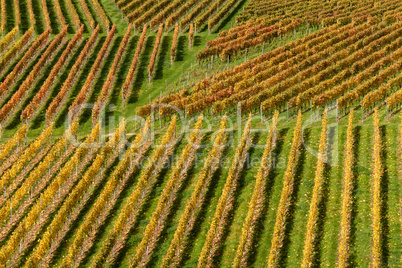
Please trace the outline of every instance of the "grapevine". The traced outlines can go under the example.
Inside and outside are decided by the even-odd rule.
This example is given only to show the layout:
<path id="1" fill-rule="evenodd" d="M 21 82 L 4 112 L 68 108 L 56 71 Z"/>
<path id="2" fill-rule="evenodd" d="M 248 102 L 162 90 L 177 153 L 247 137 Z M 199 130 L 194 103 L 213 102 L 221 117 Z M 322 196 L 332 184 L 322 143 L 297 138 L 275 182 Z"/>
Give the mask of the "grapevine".
<path id="1" fill-rule="evenodd" d="M 77 111 L 86 100 L 90 96 L 88 96 L 93 82 L 99 70 L 103 60 L 106 56 L 108 49 L 109 49 L 115 33 L 114 27 L 109 32 L 105 41 L 99 53 L 98 54 L 96 59 L 86 80 L 79 93 L 75 99 L 73 103 L 69 108 L 69 113 L 74 115 L 72 116 L 77 116 L 80 112 L 80 110 Z M 50 115 L 55 112 L 50 109 L 48 109 Z M 87 56 L 86 53 L 83 53 L 82 56 L 84 58 Z M 99 27 L 97 27 L 97 28 L 99 32 Z"/>
<path id="2" fill-rule="evenodd" d="M 79 16 L 75 7 L 72 2 L 72 0 L 65 0 L 68 8 L 76 29 L 78 30 L 80 28 L 81 24 L 81 22 Z"/>
<path id="3" fill-rule="evenodd" d="M 57 193 L 61 184 L 67 179 L 69 178 L 69 175 L 75 167 L 76 167 L 89 146 L 97 139 L 100 129 L 100 125 L 98 124 L 91 130 L 93 131 L 89 134 L 84 143 L 81 144 L 70 159 L 59 172 L 57 176 L 51 183 L 47 188 L 41 195 L 40 202 L 36 202 L 24 219 L 19 223 L 5 245 L 1 249 L 2 254 L 0 254 L 0 264 L 3 265 L 7 262 L 8 257 L 11 255 L 25 235 L 29 230 L 29 228 L 35 224 L 37 218 L 41 216 L 41 212 L 53 199 L 53 195 Z"/>
<path id="4" fill-rule="evenodd" d="M 87 4 L 85 0 L 78 0 L 79 3 L 86 18 L 87 22 L 88 22 L 91 29 L 94 29 L 95 27 L 95 22 L 93 17 L 88 8 Z"/>
<path id="5" fill-rule="evenodd" d="M 11 199 L 7 200 L 6 204 L 0 209 L 0 221 L 2 222 L 4 218 L 9 214 L 10 208 L 16 209 L 18 205 L 26 194 L 31 190 L 31 186 L 40 179 L 40 177 L 44 175 L 45 172 L 56 158 L 58 156 L 59 156 L 64 149 L 67 142 L 66 135 L 64 135 L 60 140 L 55 143 L 53 147 L 50 151 L 46 156 L 30 174 L 28 178 L 25 179 L 21 187 L 13 194 Z M 71 126 L 70 131 L 75 132 L 79 124 L 75 123 Z"/>
<path id="6" fill-rule="evenodd" d="M 103 8 L 100 4 L 98 0 L 91 0 L 92 3 L 94 7 L 97 14 L 102 22 L 102 23 L 106 30 L 109 30 L 110 26 L 110 23 L 108 18 Z"/>
<path id="7" fill-rule="evenodd" d="M 21 25 L 21 23 L 20 9 L 19 5 L 20 5 L 19 0 L 13 0 L 14 5 L 15 21 L 16 25 L 19 26 Z"/>
<path id="8" fill-rule="evenodd" d="M 44 20 L 45 22 L 45 26 L 46 28 L 50 28 L 51 26 L 51 22 L 49 14 L 47 5 L 46 0 L 41 0 L 41 4 L 43 13 Z"/>
<path id="9" fill-rule="evenodd" d="M 353 167 L 355 159 L 354 158 L 354 153 L 353 149 L 354 145 L 353 118 L 354 116 L 353 109 L 350 109 L 347 131 L 346 143 L 344 165 L 344 174 L 342 196 L 342 202 L 340 232 L 340 236 L 338 250 L 338 266 L 343 268 L 349 266 L 350 246 L 352 219 L 353 186 Z"/>
<path id="10" fill-rule="evenodd" d="M 276 129 L 279 113 L 277 110 L 272 120 L 271 126 L 268 134 L 267 141 L 261 161 L 261 164 L 256 177 L 256 182 L 251 200 L 249 204 L 248 209 L 247 215 L 244 223 L 242 229 L 240 240 L 233 263 L 232 267 L 239 267 L 245 264 L 245 257 L 251 249 L 250 241 L 251 241 L 250 237 L 253 235 L 255 227 L 256 216 L 262 203 L 262 188 L 268 176 L 271 169 L 272 153 L 275 141 Z"/>
<path id="11" fill-rule="evenodd" d="M 188 40 L 189 38 L 189 49 L 191 49 L 193 45 L 194 39 L 194 27 L 192 23 L 190 25 Z"/>
<path id="12" fill-rule="evenodd" d="M 171 54 L 171 65 L 173 65 L 174 60 L 176 56 L 178 40 L 179 32 L 179 26 L 177 23 L 174 30 L 173 38 L 172 42 L 170 56 Z"/>
<path id="13" fill-rule="evenodd" d="M 374 138 L 373 165 L 374 163 L 373 172 L 373 185 L 372 183 L 373 191 L 372 217 L 373 221 L 373 233 L 372 242 L 373 240 L 372 249 L 372 258 L 371 263 L 372 267 L 382 267 L 381 260 L 381 235 L 382 231 L 381 216 L 381 208 L 382 204 L 381 191 L 381 180 L 383 171 L 381 161 L 381 139 L 379 119 L 378 110 L 374 108 Z"/>
<path id="14" fill-rule="evenodd" d="M 28 260 L 26 265 L 29 267 L 35 267 L 46 252 L 51 242 L 55 237 L 58 231 L 64 222 L 64 220 L 74 207 L 89 186 L 90 184 L 100 171 L 103 163 L 112 152 L 115 147 L 116 147 L 119 140 L 125 130 L 125 120 L 122 120 L 113 135 L 105 146 L 101 148 L 101 151 L 97 155 L 91 165 L 69 195 L 67 197 L 62 206 L 58 210 L 57 215 L 53 219 L 51 223 L 46 230 L 44 235 Z"/>
<path id="15" fill-rule="evenodd" d="M 103 86 L 97 100 L 94 105 L 92 112 L 92 120 L 94 124 L 98 119 L 100 114 L 103 109 L 104 105 L 111 93 L 112 86 L 120 63 L 125 52 L 131 33 L 132 26 L 130 24 L 126 31 L 122 41 L 116 54 L 112 65 L 109 71 L 106 81 Z M 116 26 L 113 25 L 113 32 Z"/>
<path id="16" fill-rule="evenodd" d="M 21 114 L 21 121 L 29 119 L 32 117 L 34 111 L 40 107 L 40 103 L 44 101 L 46 95 L 56 79 L 59 72 L 75 49 L 82 36 L 84 29 L 82 25 L 80 29 L 69 42 L 66 48 L 61 56 L 58 61 L 52 69 L 48 77 L 37 94 L 35 95 L 33 99 L 29 104 L 23 111 Z"/>
<path id="17" fill-rule="evenodd" d="M 19 29 L 18 26 L 16 27 L 14 27 L 5 37 L 0 40 L 0 53 L 8 46 L 9 46 L 14 39 L 17 34 Z"/>
<path id="18" fill-rule="evenodd" d="M 48 127 L 44 129 L 40 136 L 33 142 L 30 145 L 24 152 L 22 156 L 21 155 L 15 164 L 1 177 L 0 182 L 0 190 L 4 190 L 5 188 L 10 182 L 24 167 L 27 162 L 32 158 L 45 142 L 48 139 L 52 132 L 53 128 L 53 124 Z"/>
<path id="19" fill-rule="evenodd" d="M 251 126 L 251 113 L 246 124 L 240 141 L 237 147 L 233 162 L 231 166 L 221 195 L 209 228 L 206 239 L 199 258 L 198 261 L 197 267 L 201 267 L 210 266 L 213 261 L 213 258 L 216 253 L 215 249 L 222 241 L 222 232 L 227 220 L 229 210 L 233 208 L 234 197 L 233 195 L 236 188 L 237 181 L 239 180 L 239 174 L 243 167 L 248 148 L 250 147 L 251 141 L 251 136 L 250 132 Z"/>
<path id="20" fill-rule="evenodd" d="M 130 89 L 133 83 L 134 75 L 139 63 L 141 53 L 142 53 L 146 38 L 147 30 L 147 25 L 144 25 L 143 30 L 138 42 L 133 59 L 131 63 L 130 68 L 122 88 L 122 93 L 123 105 L 125 105 L 129 98 L 131 93 Z"/>
<path id="21" fill-rule="evenodd" d="M 5 27 L 6 23 L 6 0 L 1 0 L 0 4 L 1 10 L 1 22 L 0 29 L 2 34 L 4 34 Z"/>
<path id="22" fill-rule="evenodd" d="M 197 150 L 201 141 L 200 135 L 200 131 L 203 121 L 203 116 L 201 115 L 198 119 L 190 136 L 188 144 L 184 149 L 179 159 L 173 168 L 172 173 L 160 197 L 156 208 L 153 213 L 149 223 L 146 227 L 141 241 L 137 247 L 135 255 L 131 258 L 130 265 L 133 267 L 140 266 L 144 266 L 147 261 L 150 257 L 152 251 L 155 246 L 155 241 L 160 233 L 166 220 L 179 188 L 187 174 L 187 172 L 192 164 Z"/>
<path id="23" fill-rule="evenodd" d="M 11 151 L 15 146 L 19 144 L 26 135 L 27 133 L 27 125 L 25 124 L 23 124 L 17 131 L 9 141 L 1 147 L 0 158 L 0 162 L 4 160 L 5 158 Z"/>
<path id="24" fill-rule="evenodd" d="M 60 6 L 59 0 L 53 0 L 54 6 L 59 23 L 63 29 L 67 24 L 62 11 L 62 10 Z"/>
<path id="25" fill-rule="evenodd" d="M 178 226 L 175 232 L 173 239 L 170 244 L 167 252 L 162 261 L 162 267 L 169 267 L 178 261 L 176 257 L 180 256 L 180 252 L 184 249 L 180 248 L 183 246 L 182 242 L 188 234 L 188 231 L 194 223 L 194 221 L 191 222 L 191 217 L 195 212 L 196 210 L 200 209 L 200 204 L 205 194 L 205 187 L 208 187 L 209 182 L 219 163 L 216 161 L 220 159 L 226 138 L 225 132 L 227 121 L 226 117 L 223 117 L 221 121 L 219 129 L 215 138 L 213 146 L 205 161 L 202 169 L 197 176 L 197 183 L 189 200 L 187 201 L 185 209 L 179 220 Z"/>
<path id="26" fill-rule="evenodd" d="M 12 60 L 12 58 L 16 56 L 18 52 L 22 50 L 22 49 L 29 41 L 33 33 L 33 28 L 30 28 L 22 37 L 9 47 L 9 48 L 0 58 L 0 71 L 2 71 Z"/>
<path id="27" fill-rule="evenodd" d="M 62 265 L 67 267 L 77 260 L 77 254 L 78 250 L 82 247 L 84 243 L 86 234 L 90 231 L 91 226 L 93 226 L 95 219 L 99 217 L 99 216 L 105 208 L 105 203 L 109 200 L 127 169 L 128 169 L 131 162 L 137 154 L 140 159 L 142 155 L 141 153 L 142 147 L 146 147 L 146 141 L 148 137 L 150 126 L 150 120 L 148 119 L 145 124 L 145 125 L 141 131 L 136 137 L 129 150 L 125 154 L 124 159 L 120 161 L 118 165 L 109 179 L 104 189 L 96 201 L 96 202 L 85 219 L 84 223 L 81 224 L 73 243 L 69 248 L 68 254 Z"/>
<path id="28" fill-rule="evenodd" d="M 26 68 L 26 65 L 31 61 L 33 56 L 46 43 L 48 38 L 50 34 L 50 29 L 47 29 L 45 32 L 38 37 L 24 54 L 24 55 L 14 68 L 13 71 L 8 74 L 5 79 L 0 85 L 0 95 L 3 96 L 3 95 L 11 85 L 13 83 L 15 78 L 18 77 L 24 68 Z M 24 35 L 25 39 L 28 41 L 33 32 L 33 28 L 30 28 Z"/>
<path id="29" fill-rule="evenodd" d="M 317 165 L 315 173 L 314 185 L 313 192 L 310 204 L 310 208 L 305 239 L 303 252 L 302 267 L 313 267 L 314 240 L 316 236 L 315 234 L 317 231 L 317 223 L 319 215 L 319 203 L 321 203 L 324 184 L 324 171 L 326 158 L 326 154 L 327 126 L 327 112 L 325 109 L 322 119 L 322 128 L 317 158 Z"/>
<path id="30" fill-rule="evenodd" d="M 153 76 L 155 66 L 161 43 L 163 32 L 163 24 L 160 24 L 155 42 L 153 50 L 151 55 L 150 62 L 148 66 L 148 70 L 149 82 L 150 83 Z"/>
<path id="31" fill-rule="evenodd" d="M 46 118 L 48 122 L 54 117 L 58 109 L 65 100 L 66 96 L 69 91 L 74 80 L 77 75 L 82 67 L 83 63 L 85 62 L 97 39 L 100 30 L 99 25 L 95 29 L 79 56 L 71 70 L 61 89 L 58 94 L 53 100 L 49 106 L 46 111 Z M 98 57 L 102 56 L 101 52 Z M 75 99 L 77 100 L 79 96 Z M 113 35 L 113 32 L 110 33 Z"/>
<path id="32" fill-rule="evenodd" d="M 133 226 L 132 219 L 136 217 L 138 210 L 142 203 L 145 197 L 145 190 L 155 179 L 157 175 L 161 170 L 161 168 L 173 146 L 174 142 L 174 134 L 176 127 L 176 117 L 174 116 L 166 132 L 162 138 L 162 142 L 159 146 L 153 153 L 150 160 L 147 165 L 143 170 L 139 179 L 127 202 L 119 214 L 113 226 L 113 230 L 108 235 L 100 250 L 95 257 L 93 265 L 96 267 L 103 266 L 105 262 L 110 262 L 114 257 L 117 252 L 124 244 L 125 239 L 124 238 L 127 234 L 128 230 Z M 114 255 L 108 258 L 110 254 Z"/>
<path id="33" fill-rule="evenodd" d="M 24 81 L 17 91 L 11 98 L 0 110 L 0 121 L 4 121 L 14 107 L 24 96 L 28 91 L 40 72 L 44 67 L 48 59 L 52 57 L 60 46 L 65 37 L 67 33 L 67 27 L 65 27 L 62 32 L 58 35 L 54 39 L 46 50 L 41 56 L 40 60 L 34 67 L 27 78 Z"/>
<path id="34" fill-rule="evenodd" d="M 273 236 L 271 242 L 271 246 L 268 259 L 268 267 L 277 267 L 279 259 L 280 251 L 285 236 L 284 229 L 285 227 L 283 223 L 285 222 L 287 217 L 289 217 L 288 213 L 290 202 L 289 204 L 289 199 L 292 194 L 293 190 L 294 182 L 294 176 L 293 171 L 296 164 L 296 160 L 298 151 L 302 138 L 302 115 L 300 111 L 299 112 L 296 125 L 294 130 L 293 137 L 292 145 L 289 153 L 288 160 L 285 173 L 283 179 L 283 187 L 280 200 L 279 206 L 277 212 Z"/>

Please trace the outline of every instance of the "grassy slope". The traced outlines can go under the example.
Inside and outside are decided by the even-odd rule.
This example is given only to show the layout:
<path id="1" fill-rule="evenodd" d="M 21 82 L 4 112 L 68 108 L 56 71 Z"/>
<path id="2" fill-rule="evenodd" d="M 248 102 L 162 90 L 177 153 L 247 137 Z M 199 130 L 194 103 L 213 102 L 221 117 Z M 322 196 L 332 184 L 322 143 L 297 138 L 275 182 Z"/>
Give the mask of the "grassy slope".
<path id="1" fill-rule="evenodd" d="M 279 202 L 283 184 L 283 175 L 285 171 L 287 158 L 290 148 L 293 136 L 293 132 L 292 129 L 286 128 L 282 128 L 278 133 L 278 141 L 277 147 L 275 150 L 276 159 L 275 161 L 276 167 L 270 176 L 269 191 L 270 193 L 267 199 L 267 203 L 263 212 L 263 216 L 260 227 L 256 240 L 258 244 L 255 248 L 255 252 L 251 255 L 250 262 L 256 267 L 260 267 L 265 265 L 269 252 L 271 244 L 271 239 L 276 217 L 276 212 Z"/>
<path id="2" fill-rule="evenodd" d="M 206 205 L 204 207 L 204 212 L 201 212 L 201 217 L 197 218 L 197 226 L 193 232 L 193 235 L 191 239 L 192 243 L 188 249 L 189 251 L 189 256 L 185 259 L 184 263 L 184 267 L 195 267 L 197 264 L 199 255 L 200 255 L 212 219 L 226 180 L 230 165 L 230 161 L 226 167 L 227 168 L 222 167 L 218 169 L 216 174 L 213 178 L 208 192 Z M 224 152 L 223 156 L 230 160 L 233 159 L 235 152 L 235 146 L 231 146 Z M 233 135 L 234 139 L 237 139 L 237 135 Z"/>
<path id="3" fill-rule="evenodd" d="M 315 155 L 308 153 L 302 161 L 304 166 L 298 179 L 299 181 L 298 191 L 296 201 L 293 217 L 294 217 L 292 229 L 290 231 L 289 236 L 289 240 L 292 241 L 288 246 L 287 265 L 295 267 L 300 266 L 304 243 L 306 226 L 308 218 L 313 187 L 314 187 L 315 170 L 317 159 Z M 315 150 L 318 147 L 319 139 L 312 139 L 312 137 L 319 137 L 321 131 L 320 128 L 312 128 L 305 132 L 307 140 L 305 140 L 307 146 L 312 146 Z"/>
<path id="4" fill-rule="evenodd" d="M 40 34 L 44 32 L 46 27 L 44 21 L 43 13 L 41 5 L 41 0 L 32 0 L 32 6 L 34 14 L 35 22 L 35 30 L 37 34 Z"/>
<path id="5" fill-rule="evenodd" d="M 386 186 L 383 192 L 388 194 L 386 200 L 386 207 L 389 215 L 387 221 L 389 233 L 388 239 L 389 251 L 389 260 L 388 265 L 400 265 L 402 256 L 400 249 L 402 248 L 402 243 L 400 235 L 402 230 L 401 230 L 400 199 L 401 186 L 398 172 L 398 168 L 400 168 L 399 164 L 398 153 L 400 155 L 398 137 L 400 137 L 399 126 L 394 126 L 391 128 L 385 127 L 383 142 L 385 146 L 384 152 L 387 156 L 385 161 L 386 167 L 386 177 L 385 175 Z"/>
<path id="6" fill-rule="evenodd" d="M 59 22 L 55 9 L 54 5 L 53 0 L 46 0 L 47 7 L 51 24 L 50 26 L 53 34 L 57 33 L 61 30 L 61 26 L 59 23 Z"/>
<path id="7" fill-rule="evenodd" d="M 107 219 L 106 223 L 100 230 L 97 236 L 97 243 L 91 248 L 89 256 L 85 260 L 84 264 L 90 265 L 93 255 L 94 257 L 102 245 L 102 242 L 107 236 L 113 227 L 114 224 L 117 219 L 120 212 L 123 208 L 128 198 L 136 186 L 136 183 L 142 173 L 139 169 L 138 171 L 134 173 L 128 183 L 129 187 L 125 188 L 120 195 L 111 215 Z M 144 213 L 152 213 L 153 210 L 149 210 L 152 206 L 152 204 L 156 206 L 157 198 L 154 198 L 159 195 L 162 188 L 160 186 L 161 183 L 166 182 L 166 180 L 164 172 L 161 172 L 157 183 L 155 189 L 150 193 L 150 197 L 147 202 L 133 230 L 137 230 L 138 226 L 142 226 L 144 229 L 144 219 L 146 221 L 147 217 L 144 217 Z M 181 146 L 176 146 L 175 153 L 180 153 Z M 161 137 L 158 135 L 156 135 L 156 140 L 159 141 Z M 152 155 L 153 149 L 147 153 L 149 156 Z M 134 242 L 130 240 L 129 245 Z M 156 195 L 157 191 L 159 194 Z"/>
<path id="8" fill-rule="evenodd" d="M 154 210 L 155 210 L 159 200 L 159 198 L 166 184 L 169 179 L 173 169 L 165 169 L 160 172 L 155 186 L 151 192 L 149 197 L 147 201 L 144 205 L 143 212 L 139 217 L 135 228 L 131 234 L 128 240 L 125 248 L 118 258 L 118 264 L 124 266 L 128 266 L 131 258 L 135 252 L 136 247 L 141 241 L 143 233 L 152 216 Z M 177 156 L 179 156 L 184 148 L 187 144 L 182 140 L 176 147 L 174 153 Z"/>
<path id="9" fill-rule="evenodd" d="M 20 12 L 21 22 L 20 31 L 24 32 L 27 31 L 30 26 L 28 10 L 26 1 L 19 1 Z"/>
<path id="10" fill-rule="evenodd" d="M 75 51 L 70 57 L 71 57 L 69 61 L 65 63 L 65 66 L 61 70 L 57 80 L 55 81 L 53 85 L 49 90 L 49 96 L 40 109 L 37 116 L 34 118 L 31 127 L 35 129 L 40 127 L 45 120 L 46 118 L 46 110 L 49 106 L 53 99 L 54 98 L 56 97 L 63 85 L 63 84 L 67 78 L 70 71 L 72 67 L 75 63 L 75 60 L 78 58 L 81 51 L 85 45 L 87 38 L 83 38 L 83 42 L 79 45 Z M 56 127 L 57 125 L 57 121 L 56 121 Z"/>
<path id="11" fill-rule="evenodd" d="M 55 66 L 62 54 L 67 45 L 68 40 L 66 40 L 66 41 L 54 55 L 54 56 L 50 62 L 49 60 L 49 64 L 44 67 L 42 72 L 40 73 L 42 74 L 33 85 L 27 97 L 24 101 L 21 107 L 22 108 L 15 113 L 14 112 L 14 117 L 12 118 L 7 126 L 7 128 L 11 129 L 15 127 L 17 125 L 21 123 L 21 121 L 20 117 L 22 112 L 30 103 L 33 99 L 35 95 L 41 88 L 44 82 L 45 82 L 49 75 L 53 67 Z"/>
<path id="12" fill-rule="evenodd" d="M 218 259 L 221 265 L 225 267 L 230 266 L 235 256 L 241 233 L 243 224 L 248 211 L 248 206 L 254 190 L 255 179 L 258 169 L 258 163 L 251 162 L 252 159 L 260 159 L 262 156 L 266 142 L 266 133 L 263 134 L 259 133 L 255 138 L 254 143 L 259 145 L 262 147 L 255 148 L 251 148 L 249 157 L 250 161 L 246 163 L 239 181 L 239 186 L 237 192 L 237 199 L 235 205 L 235 210 L 233 214 L 233 218 L 232 223 L 229 227 L 228 233 L 223 245 L 222 256 Z"/>
<path id="13" fill-rule="evenodd" d="M 323 226 L 321 245 L 320 264 L 324 267 L 332 266 L 336 263 L 336 259 L 338 247 L 338 240 L 341 216 L 340 211 L 340 205 L 342 201 L 342 184 L 343 168 L 344 146 L 346 139 L 346 130 L 345 126 L 337 127 L 338 131 L 338 161 L 336 166 L 332 166 L 330 172 L 327 185 L 328 193 L 328 197 L 326 207 L 325 220 Z"/>
<path id="14" fill-rule="evenodd" d="M 15 19 L 14 6 L 13 1 L 5 1 L 6 17 L 7 15 L 6 20 L 5 31 L 4 35 L 8 32 L 12 30 L 15 26 Z"/>
<path id="15" fill-rule="evenodd" d="M 356 204 L 356 209 L 357 211 L 355 219 L 356 228 L 355 235 L 355 243 L 353 248 L 352 246 L 352 252 L 355 262 L 367 267 L 370 259 L 370 247 L 366 246 L 372 244 L 370 239 L 372 233 L 370 212 L 371 206 L 371 194 L 370 190 L 371 186 L 371 178 L 372 172 L 371 168 L 372 164 L 372 154 L 366 152 L 371 151 L 372 145 L 373 130 L 371 126 L 370 128 L 360 129 L 359 133 L 360 137 L 358 140 L 358 153 L 357 164 L 358 162 L 357 171 L 358 174 L 357 179 L 357 187 L 355 192 Z"/>
<path id="16" fill-rule="evenodd" d="M 170 92 L 175 92 L 183 87 L 183 81 L 186 87 L 200 78 L 204 78 L 206 72 L 209 75 L 227 67 L 226 63 L 218 61 L 213 64 L 211 69 L 206 65 L 199 66 L 196 61 L 195 54 L 204 48 L 207 41 L 215 38 L 219 35 L 215 32 L 210 34 L 205 30 L 196 36 L 193 49 L 188 49 L 188 37 L 187 33 L 180 36 L 177 50 L 178 52 L 173 66 L 170 65 L 170 52 L 172 36 L 172 32 L 164 35 L 155 71 L 155 76 L 150 85 L 148 79 L 147 69 L 150 55 L 153 48 L 153 43 L 156 33 L 151 33 L 148 38 L 150 40 L 146 42 L 145 51 L 141 56 L 140 66 L 135 76 L 135 81 L 131 89 L 132 94 L 128 104 L 124 109 L 122 106 L 120 89 L 122 80 L 126 76 L 119 75 L 117 82 L 113 87 L 113 97 L 109 100 L 109 104 L 114 104 L 116 108 L 114 113 L 117 117 L 122 115 L 126 117 L 133 116 L 136 108 L 149 102 L 149 95 L 153 99 L 158 98 L 161 92 L 164 95 Z M 110 18 L 116 25 L 118 37 L 124 34 L 127 23 L 121 16 L 115 5 L 109 1 L 105 0 L 100 1 Z M 38 33 L 42 32 L 44 29 L 42 13 L 39 0 L 33 0 L 33 4 L 37 22 L 36 29 Z M 274 40 L 269 44 L 265 44 L 265 51 L 270 50 L 286 42 L 293 40 L 293 33 L 289 35 L 282 37 L 282 41 Z M 85 119 L 80 122 L 87 122 L 79 127 L 79 135 L 82 136 L 89 132 L 92 125 L 87 113 Z M 37 118 L 34 130 L 29 131 L 28 138 L 38 135 L 38 129 L 44 128 L 44 120 L 41 121 Z M 59 30 L 60 26 L 57 24 L 56 15 L 51 4 L 49 10 L 52 22 L 52 28 Z M 228 30 L 235 19 L 235 16 L 230 16 L 218 30 Z M 253 58 L 261 54 L 262 47 L 257 48 L 248 52 L 247 60 Z M 7 139 L 14 134 L 18 126 L 15 124 L 15 128 L 4 132 L 2 136 L 3 140 Z M 59 121 L 53 135 L 58 136 L 64 132 L 64 127 Z M 230 66 L 234 66 L 244 61 L 245 57 L 240 55 L 231 61 Z M 85 22 L 84 17 L 78 3 L 73 0 L 81 20 Z M 119 71 L 125 75 L 128 71 L 129 64 L 127 61 Z M 124 57 L 131 60 L 134 52 L 129 50 Z M 297 31 L 297 37 L 301 37 L 306 34 L 305 29 Z M 138 30 L 134 32 L 137 39 L 140 34 Z M 91 13 L 95 14 L 92 5 L 90 5 Z M 117 53 L 117 50 L 111 50 L 111 54 Z M 107 34 L 102 30 L 101 36 Z M 84 36 L 89 36 L 90 34 L 86 32 Z M 103 74 L 107 74 L 108 68 Z M 189 74 L 190 80 L 186 80 Z M 81 76 L 80 79 L 86 79 Z M 112 16 L 109 14 L 116 14 Z"/>
<path id="17" fill-rule="evenodd" d="M 194 49 L 188 50 L 187 34 L 180 36 L 178 55 L 172 68 L 170 64 L 170 46 L 172 33 L 165 35 L 157 63 L 155 79 L 148 85 L 147 67 L 155 34 L 153 33 L 145 48 L 146 52 L 142 56 L 135 83 L 132 89 L 134 97 L 124 110 L 121 106 L 121 98 L 119 92 L 122 77 L 118 78 L 110 103 L 116 101 L 116 116 L 120 115 L 131 116 L 136 107 L 149 102 L 149 95 L 154 99 L 158 97 L 160 92 L 173 91 L 182 85 L 182 73 L 191 72 L 196 65 L 195 54 L 205 47 L 206 41 L 216 37 L 217 33 L 209 34 L 205 30 L 197 36 Z M 355 263 L 367 267 L 370 258 L 371 230 L 371 184 L 372 120 L 368 119 L 361 123 L 358 111 L 356 117 L 357 158 L 356 177 L 356 214 L 354 218 L 355 234 L 352 246 L 352 256 Z M 396 146 L 400 120 L 394 117 L 388 122 L 383 122 L 384 138 L 384 150 L 387 156 L 383 159 L 386 166 L 384 194 L 388 196 L 385 200 L 388 216 L 386 221 L 388 265 L 397 266 L 401 259 L 400 247 L 401 249 L 399 211 L 399 180 L 397 174 Z M 282 187 L 282 179 L 291 141 L 295 119 L 287 123 L 281 122 L 277 153 L 277 167 L 271 175 L 267 205 L 259 233 L 257 237 L 258 246 L 252 260 L 255 267 L 264 266 L 270 249 L 272 232 Z M 299 160 L 300 170 L 298 178 L 299 184 L 292 218 L 293 226 L 288 233 L 290 242 L 287 248 L 286 264 L 294 268 L 300 264 L 304 242 L 304 235 L 313 184 L 316 160 L 310 153 L 304 152 Z M 346 119 L 339 122 L 339 166 L 331 168 L 329 173 L 327 210 L 325 214 L 320 259 L 322 266 L 334 266 L 336 261 L 337 243 L 339 232 L 340 206 L 340 195 L 342 188 L 342 159 L 346 128 Z M 221 258 L 221 266 L 229 266 L 233 259 L 253 188 L 256 169 L 245 170 L 242 177 L 237 206 Z M 189 258 L 184 264 L 189 267 L 196 265 L 208 228 L 225 181 L 227 170 L 222 169 L 215 178 L 199 228 L 194 234 L 194 243 L 191 248 Z M 180 216 L 195 184 L 200 165 L 192 170 L 187 187 L 183 190 L 177 210 L 164 234 L 161 242 L 154 254 L 153 264 L 158 265 L 167 249 L 172 238 Z M 122 266 L 127 265 L 129 258 L 138 242 L 150 216 L 157 203 L 158 197 L 166 182 L 170 172 L 162 175 L 149 203 L 128 243 L 126 256 L 122 258 Z M 116 22 L 119 36 L 123 34 L 126 23 L 121 17 L 113 3 L 107 0 L 100 0 L 113 22 Z M 320 127 L 310 129 L 306 142 L 316 148 Z M 99 236 L 99 240 L 92 253 L 96 252 L 116 217 L 115 216 L 108 220 L 108 224 Z M 36 12 L 40 7 L 40 1 L 34 0 L 34 10 L 37 17 L 37 32 L 43 31 L 42 16 Z M 125 191 L 115 212 L 116 216 L 135 185 L 133 182 Z M 87 133 L 92 125 L 87 116 L 85 122 L 80 128 L 80 134 Z M 124 59 L 123 68 L 126 72 L 134 51 L 130 51 Z M 231 17 L 221 29 L 228 29 L 235 17 Z M 231 148 L 225 152 L 227 157 L 232 158 L 235 150 Z M 30 132 L 30 136 L 37 136 L 42 126 Z M 5 132 L 4 136 L 9 137 L 15 132 L 16 128 Z M 278 45 L 275 40 L 272 44 L 266 46 L 266 51 Z M 215 63 L 213 68 L 223 68 L 225 64 Z M 201 73 L 205 70 L 206 66 L 197 68 L 196 72 Z M 105 76 L 94 84 L 101 86 Z M 262 135 L 259 142 L 264 144 L 266 136 Z M 255 150 L 252 155 L 260 155 L 263 151 Z M 108 67 L 104 67 L 101 73 L 107 75 Z M 243 61 L 243 56 L 239 56 L 235 63 Z M 58 128 L 56 134 L 62 134 L 62 128 Z M 209 149 L 205 149 L 201 152 L 205 156 Z M 14 18 L 8 18 L 8 25 Z M 78 10 L 83 22 L 82 13 Z M 107 61 L 113 59 L 112 54 Z M 177 152 L 181 152 L 182 144 Z M 80 82 L 85 78 L 80 76 Z M 89 4 L 93 15 L 94 11 Z M 138 38 L 138 29 L 135 38 Z"/>

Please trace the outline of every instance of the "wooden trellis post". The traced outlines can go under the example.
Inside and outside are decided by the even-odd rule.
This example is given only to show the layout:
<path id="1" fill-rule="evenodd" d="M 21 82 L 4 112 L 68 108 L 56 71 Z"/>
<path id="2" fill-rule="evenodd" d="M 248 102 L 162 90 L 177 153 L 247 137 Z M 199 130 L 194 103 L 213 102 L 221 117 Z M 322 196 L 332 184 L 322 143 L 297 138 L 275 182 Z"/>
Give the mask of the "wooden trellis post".
<path id="1" fill-rule="evenodd" d="M 162 95 L 162 91 L 160 91 L 159 106 L 159 123 L 161 129 L 161 103 Z"/>
<path id="2" fill-rule="evenodd" d="M 386 104 L 386 119 L 388 122 L 389 118 L 389 113 L 388 106 L 388 102 L 386 102 L 385 106 Z"/>
<path id="3" fill-rule="evenodd" d="M 312 104 L 312 100 L 310 100 L 310 120 L 312 123 L 313 119 L 313 115 Z"/>
<path id="4" fill-rule="evenodd" d="M 247 60 L 247 55 L 248 49 L 246 48 L 245 54 L 245 58 L 244 62 L 248 61 Z"/>
<path id="5" fill-rule="evenodd" d="M 241 116 L 242 118 L 241 109 L 241 102 L 238 102 L 237 107 L 237 119 L 238 125 L 241 125 L 241 118 L 242 120 Z"/>
<path id="6" fill-rule="evenodd" d="M 242 119 L 241 102 L 238 102 L 237 107 L 237 117 L 238 133 L 238 140 L 240 143 L 242 133 L 242 129 L 241 125 Z"/>
<path id="7" fill-rule="evenodd" d="M 336 120 L 338 120 L 338 100 L 336 100 Z"/>
<path id="8" fill-rule="evenodd" d="M 137 126 L 137 109 L 136 107 L 135 116 L 135 118 L 134 122 L 135 120 L 135 125 L 134 130 L 136 130 Z"/>
<path id="9" fill-rule="evenodd" d="M 187 107 L 185 107 L 184 121 L 185 126 L 187 126 Z"/>
<path id="10" fill-rule="evenodd" d="M 262 108 L 262 103 L 260 103 L 260 112 L 261 124 L 263 121 Z"/>
<path id="11" fill-rule="evenodd" d="M 211 105 L 211 115 L 212 121 L 211 119 L 213 125 L 214 122 L 214 118 L 213 111 L 213 105 Z"/>

